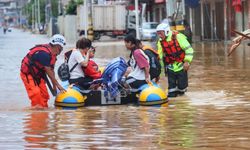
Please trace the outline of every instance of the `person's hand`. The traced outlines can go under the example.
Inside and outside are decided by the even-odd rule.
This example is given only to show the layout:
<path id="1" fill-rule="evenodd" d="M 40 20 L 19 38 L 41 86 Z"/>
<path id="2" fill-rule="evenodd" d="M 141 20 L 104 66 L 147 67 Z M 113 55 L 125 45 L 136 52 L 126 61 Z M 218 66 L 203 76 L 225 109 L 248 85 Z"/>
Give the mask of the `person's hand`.
<path id="1" fill-rule="evenodd" d="M 231 55 L 234 50 L 235 52 L 235 50 L 240 44 L 240 42 L 237 43 L 233 44 L 232 44 L 229 50 L 228 55 L 229 57 Z"/>
<path id="2" fill-rule="evenodd" d="M 183 67 L 185 71 L 189 71 L 188 70 L 190 66 L 189 62 L 184 62 Z"/>
<path id="3" fill-rule="evenodd" d="M 158 85 L 159 80 L 160 80 L 160 76 L 155 78 L 155 81 Z"/>
<path id="4" fill-rule="evenodd" d="M 150 77 L 146 77 L 145 80 L 148 84 L 152 84 L 151 79 L 150 81 Z"/>
<path id="5" fill-rule="evenodd" d="M 132 70 L 132 68 L 130 67 L 128 67 L 124 75 L 126 78 Z"/>
<path id="6" fill-rule="evenodd" d="M 60 85 L 58 85 L 58 89 L 61 90 L 59 91 L 63 93 L 67 91 Z"/>
<path id="7" fill-rule="evenodd" d="M 94 51 L 94 48 L 90 47 L 87 52 L 89 53 Z"/>

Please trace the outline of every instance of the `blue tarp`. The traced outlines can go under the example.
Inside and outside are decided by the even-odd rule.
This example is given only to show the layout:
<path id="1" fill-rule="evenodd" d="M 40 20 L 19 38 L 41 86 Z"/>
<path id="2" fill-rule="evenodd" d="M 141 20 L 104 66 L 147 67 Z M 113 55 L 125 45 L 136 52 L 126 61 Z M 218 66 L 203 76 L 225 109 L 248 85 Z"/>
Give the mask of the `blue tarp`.
<path id="1" fill-rule="evenodd" d="M 126 70 L 128 66 L 125 60 L 121 57 L 116 57 L 118 58 L 115 58 L 109 63 L 105 69 L 103 74 L 102 75 L 103 84 L 106 86 L 104 88 L 105 92 L 105 96 L 108 96 L 108 92 L 110 97 L 114 98 L 115 97 L 119 94 L 119 87 L 122 77 L 126 71 Z"/>

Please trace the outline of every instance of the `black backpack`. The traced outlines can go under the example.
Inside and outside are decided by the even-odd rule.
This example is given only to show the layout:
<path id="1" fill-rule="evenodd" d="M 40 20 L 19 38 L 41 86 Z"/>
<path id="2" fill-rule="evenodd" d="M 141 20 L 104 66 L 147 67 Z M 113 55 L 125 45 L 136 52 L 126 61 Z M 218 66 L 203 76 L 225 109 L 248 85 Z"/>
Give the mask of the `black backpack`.
<path id="1" fill-rule="evenodd" d="M 61 81 L 66 81 L 70 79 L 70 72 L 72 72 L 78 64 L 77 62 L 71 69 L 69 69 L 68 62 L 70 56 L 72 52 L 72 50 L 69 51 L 64 54 L 65 56 L 65 62 L 60 65 L 57 71 L 59 77 Z"/>
<path id="2" fill-rule="evenodd" d="M 147 49 L 143 50 L 143 52 L 147 55 L 149 59 L 150 71 L 149 71 L 151 78 L 151 80 L 160 76 L 161 72 L 161 66 L 158 55 L 155 51 L 154 53 L 153 50 Z"/>

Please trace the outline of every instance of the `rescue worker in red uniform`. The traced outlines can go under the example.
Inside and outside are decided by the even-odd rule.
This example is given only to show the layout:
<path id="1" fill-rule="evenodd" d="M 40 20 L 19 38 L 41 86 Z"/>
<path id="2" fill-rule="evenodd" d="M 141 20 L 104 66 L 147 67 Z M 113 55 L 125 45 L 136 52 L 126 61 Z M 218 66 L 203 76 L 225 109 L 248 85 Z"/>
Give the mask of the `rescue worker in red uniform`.
<path id="1" fill-rule="evenodd" d="M 44 108 L 48 107 L 49 94 L 46 87 L 46 82 L 48 82 L 47 78 L 47 74 L 53 85 L 53 91 L 55 92 L 58 88 L 61 92 L 65 92 L 65 90 L 58 82 L 55 77 L 54 67 L 56 60 L 56 56 L 60 54 L 63 49 L 63 47 L 66 43 L 65 44 L 65 39 L 62 35 L 58 34 L 55 34 L 51 39 L 49 43 L 50 44 L 43 44 L 34 46 L 36 47 L 31 48 L 27 55 L 24 57 L 21 64 L 20 75 L 26 89 L 29 98 L 31 102 L 31 106 L 34 108 Z"/>
<path id="2" fill-rule="evenodd" d="M 188 79 L 187 72 L 189 68 L 193 58 L 193 49 L 188 41 L 186 36 L 176 31 L 172 31 L 170 30 L 170 26 L 168 24 L 162 23 L 157 26 L 156 30 L 159 37 L 159 39 L 157 43 L 157 47 L 158 51 L 161 61 L 162 68 L 165 68 L 166 73 L 168 77 L 168 97 L 175 97 L 179 95 L 183 95 L 186 91 L 188 86 Z"/>

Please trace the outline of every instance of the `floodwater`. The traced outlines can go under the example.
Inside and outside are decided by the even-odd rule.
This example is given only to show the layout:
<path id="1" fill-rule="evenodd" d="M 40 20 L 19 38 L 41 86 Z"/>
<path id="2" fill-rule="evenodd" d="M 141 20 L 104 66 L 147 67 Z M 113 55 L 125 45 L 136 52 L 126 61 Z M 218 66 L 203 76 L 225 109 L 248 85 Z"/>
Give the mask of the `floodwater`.
<path id="1" fill-rule="evenodd" d="M 46 110 L 30 110 L 28 98 L 19 76 L 20 63 L 29 48 L 36 44 L 48 42 L 48 38 L 43 35 L 36 35 L 16 30 L 3 35 L 0 31 L 0 53 L 1 53 L 0 66 L 0 149 L 103 149 L 137 149 L 174 149 L 201 150 L 214 149 L 223 150 L 227 149 L 238 150 L 246 150 L 250 149 L 250 83 L 250 49 L 244 44 L 239 47 L 230 57 L 227 57 L 227 45 L 230 43 L 218 42 L 202 42 L 194 43 L 195 55 L 189 74 L 189 86 L 187 94 L 178 98 L 170 99 L 168 108 L 125 106 L 89 107 L 76 110 L 65 110 L 53 108 L 53 96 L 49 102 L 50 108 Z M 101 65 L 105 65 L 111 58 L 119 56 L 127 57 L 128 53 L 125 49 L 122 41 L 114 42 L 98 42 L 93 44 L 97 47 L 96 60 Z M 166 78 L 161 79 L 161 86 L 166 89 Z M 57 66 L 62 62 L 62 56 L 59 56 Z M 69 45 L 68 48 L 72 47 L 74 45 Z"/>

